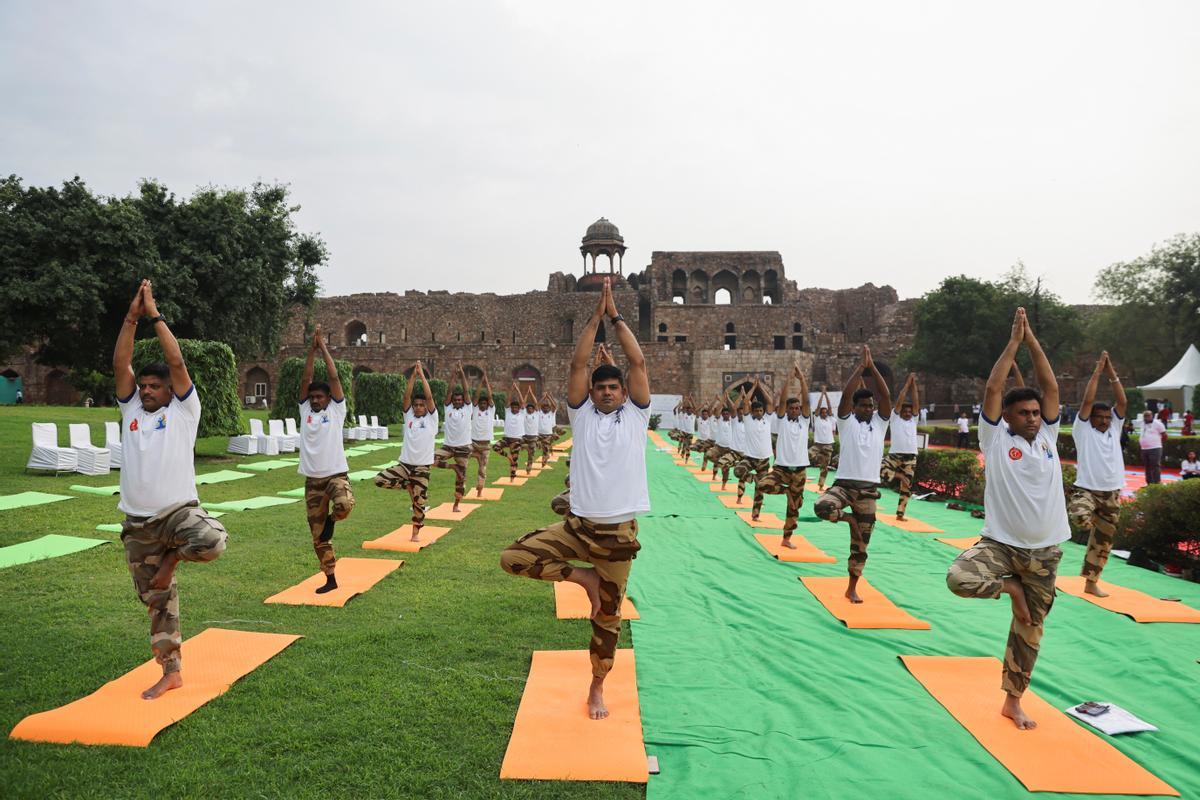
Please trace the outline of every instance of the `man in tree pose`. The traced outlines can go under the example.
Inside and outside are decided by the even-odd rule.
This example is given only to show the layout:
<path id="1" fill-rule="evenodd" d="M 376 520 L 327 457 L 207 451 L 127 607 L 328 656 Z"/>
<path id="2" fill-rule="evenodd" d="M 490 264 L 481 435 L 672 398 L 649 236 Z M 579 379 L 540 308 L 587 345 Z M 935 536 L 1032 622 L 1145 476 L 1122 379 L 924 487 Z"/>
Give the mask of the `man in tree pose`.
<path id="1" fill-rule="evenodd" d="M 731 453 L 732 437 L 732 415 L 730 405 L 719 391 L 716 403 L 716 416 L 713 421 L 713 437 L 714 445 L 706 455 L 707 460 L 712 463 L 712 480 L 716 479 L 721 460 Z M 722 489 L 728 478 L 729 463 L 725 464 L 723 475 Z"/>
<path id="2" fill-rule="evenodd" d="M 797 524 L 799 510 L 802 505 L 808 459 L 808 430 L 810 420 L 807 383 L 798 366 L 793 365 L 792 372 L 785 378 L 775 405 L 777 412 L 771 419 L 776 438 L 775 449 L 775 464 L 768 474 L 756 484 L 754 520 L 758 518 L 762 494 L 784 494 L 786 498 L 786 512 L 782 542 L 784 547 L 795 549 L 791 539 Z M 792 377 L 797 377 L 800 385 L 799 397 L 788 396 Z"/>
<path id="3" fill-rule="evenodd" d="M 1099 588 L 1098 581 L 1112 548 L 1119 514 L 1120 491 L 1125 483 L 1125 467 L 1119 433 L 1124 421 L 1127 402 L 1125 392 L 1106 350 L 1099 360 L 1087 385 L 1072 432 L 1077 451 L 1077 474 L 1067 513 L 1080 529 L 1089 531 L 1088 545 L 1081 572 L 1085 579 L 1085 591 L 1101 598 L 1109 594 Z M 1106 375 L 1115 395 L 1112 406 L 1095 400 L 1101 373 Z"/>
<path id="4" fill-rule="evenodd" d="M 695 423 L 696 419 L 692 402 L 685 394 L 676 408 L 676 428 L 678 432 L 678 454 L 686 459 L 690 451 L 695 432 Z"/>
<path id="5" fill-rule="evenodd" d="M 455 481 L 453 511 L 457 512 L 465 492 L 465 478 L 467 465 L 472 453 L 472 420 L 475 410 L 472 404 L 466 403 L 467 381 L 461 363 L 458 363 L 455 371 L 460 382 L 456 387 L 454 383 L 455 375 L 451 375 L 449 383 L 451 393 L 449 405 L 444 406 L 444 434 L 443 445 L 435 451 L 433 465 L 438 468 L 452 467 L 455 477 Z"/>
<path id="6" fill-rule="evenodd" d="M 814 465 L 820 468 L 817 490 L 818 494 L 824 492 L 826 479 L 833 459 L 834 429 L 835 429 L 831 403 L 827 394 L 825 385 L 821 386 L 821 394 L 817 404 L 817 415 L 812 419 L 813 435 L 813 444 L 810 449 L 809 454 L 810 459 Z"/>
<path id="7" fill-rule="evenodd" d="M 876 502 L 879 498 L 880 466 L 892 405 L 889 389 L 874 363 L 868 346 L 864 345 L 861 362 L 852 372 L 843 391 L 839 405 L 837 423 L 840 448 L 837 478 L 815 503 L 814 510 L 818 517 L 836 523 L 845 517 L 850 529 L 850 555 L 848 561 L 849 578 L 845 596 L 853 603 L 863 602 L 856 589 L 867 558 L 867 552 L 876 517 Z M 864 370 L 869 371 L 879 397 L 879 406 L 876 410 L 875 394 L 867 388 L 856 388 L 862 383 Z M 847 506 L 851 509 L 848 517 L 843 511 Z"/>
<path id="8" fill-rule="evenodd" d="M 564 490 L 550 500 L 550 505 L 553 512 L 562 516 L 568 515 L 570 509 L 570 468 L 571 460 L 569 455 L 565 460 L 567 470 L 564 479 Z M 616 363 L 611 353 L 604 343 L 598 343 L 594 360 L 590 359 L 587 365 L 587 374 L 591 376 L 594 366 L 607 365 L 616 368 Z"/>
<path id="9" fill-rule="evenodd" d="M 609 714 L 603 699 L 603 683 L 612 666 L 620 631 L 620 608 L 632 562 L 638 550 L 636 515 L 650 510 L 646 478 L 644 448 L 650 413 L 650 393 L 646 363 L 635 336 L 616 309 L 610 285 L 606 280 L 599 302 L 577 344 L 571 362 L 568 383 L 568 413 L 573 429 L 570 510 L 562 521 L 522 536 L 502 553 L 501 567 L 511 574 L 549 581 L 570 581 L 583 587 L 591 602 L 592 639 L 590 644 L 592 675 L 587 701 L 590 718 L 603 719 Z M 617 367 L 603 363 L 588 376 L 586 367 L 598 326 L 606 314 L 629 363 L 627 379 Z M 591 569 L 572 566 L 569 561 L 591 562 Z"/>
<path id="10" fill-rule="evenodd" d="M 388 489 L 406 489 L 410 494 L 412 506 L 412 527 L 411 542 L 418 542 L 420 530 L 424 522 L 431 465 L 434 460 L 434 441 L 438 428 L 438 415 L 433 403 L 433 397 L 420 360 L 415 363 L 404 397 L 404 435 L 399 462 L 395 466 L 385 469 L 375 477 L 375 486 Z M 413 397 L 414 384 L 419 380 L 422 386 L 422 396 Z"/>
<path id="11" fill-rule="evenodd" d="M 736 478 L 736 465 L 745 460 L 746 438 L 745 418 L 749 415 L 751 395 L 744 387 L 739 391 L 737 404 L 734 408 L 731 420 L 731 451 L 728 457 L 729 466 L 734 469 Z M 744 494 L 744 482 L 739 480 L 738 493 L 738 503 Z M 725 488 L 724 481 L 721 489 Z"/>
<path id="12" fill-rule="evenodd" d="M 538 417 L 538 439 L 541 449 L 541 466 L 546 467 L 555 439 L 555 422 L 558 408 L 557 403 L 548 390 L 543 396 Z"/>
<path id="13" fill-rule="evenodd" d="M 317 326 L 307 357 L 300 385 L 299 415 L 301 421 L 299 443 L 300 460 L 299 473 L 305 476 L 305 499 L 307 518 L 314 548 L 321 570 L 326 576 L 326 584 L 316 589 L 316 593 L 324 593 L 337 588 L 335 573 L 336 559 L 332 542 L 335 523 L 348 517 L 356 503 L 347 477 L 348 469 L 343 443 L 343 426 L 347 414 L 343 390 L 335 363 Z M 320 351 L 329 377 L 327 382 L 313 380 L 315 355 Z"/>
<path id="14" fill-rule="evenodd" d="M 164 675 L 141 695 L 149 701 L 183 685 L 181 674 L 181 634 L 176 569 L 180 561 L 205 562 L 218 558 L 226 547 L 226 532 L 222 525 L 200 508 L 196 489 L 193 455 L 201 413 L 200 401 L 176 340 L 157 307 L 149 280 L 143 280 L 129 307 L 115 347 L 113 359 L 116 390 L 124 428 L 119 509 L 125 513 L 121 536 L 135 591 L 150 613 L 150 646 Z M 137 324 L 143 315 L 150 318 L 166 362 L 146 364 L 134 375 L 132 357 Z"/>
<path id="15" fill-rule="evenodd" d="M 733 469 L 738 479 L 737 502 L 741 503 L 749 476 L 753 474 L 756 487 L 752 508 L 752 518 L 757 520 L 763 503 L 763 495 L 758 486 L 759 481 L 770 471 L 770 458 L 772 454 L 771 422 L 767 415 L 773 415 L 774 404 L 769 394 L 763 390 L 757 376 L 748 395 L 753 398 L 750 404 L 750 415 L 743 418 L 745 441 L 742 458 Z M 759 399 L 758 394 L 761 390 L 766 401 Z"/>
<path id="16" fill-rule="evenodd" d="M 1002 687 L 1006 696 L 1001 712 L 1023 730 L 1037 726 L 1021 709 L 1020 699 L 1029 684 L 1043 633 L 1043 626 L 1054 599 L 1057 568 L 1062 555 L 1058 545 L 1070 536 L 1062 483 L 1062 471 L 1057 449 L 1059 391 L 1052 368 L 1030 326 L 1023 308 L 1016 309 L 1010 339 L 988 377 L 979 428 L 980 447 L 985 459 L 985 504 L 987 514 L 979 542 L 961 554 L 948 569 L 947 583 L 950 590 L 961 597 L 998 599 L 1002 593 L 1010 595 L 1013 615 L 1004 660 Z M 1027 345 L 1041 391 L 1033 388 L 1015 388 L 1002 395 L 1006 377 L 1021 343 Z"/>
<path id="17" fill-rule="evenodd" d="M 696 421 L 696 441 L 692 448 L 692 452 L 699 452 L 702 456 L 701 470 L 707 469 L 708 454 L 714 445 L 713 433 L 714 421 L 711 410 L 708 406 L 702 406 Z"/>
<path id="18" fill-rule="evenodd" d="M 471 457 L 478 461 L 478 475 L 476 485 L 476 497 L 481 497 L 487 475 L 487 464 L 495 430 L 495 409 L 492 390 L 485 370 L 482 376 L 482 384 L 475 397 L 471 420 Z"/>
<path id="19" fill-rule="evenodd" d="M 535 450 L 538 442 L 539 420 L 536 395 L 532 381 L 528 388 L 528 395 L 526 400 L 525 413 L 523 418 L 524 422 L 523 442 L 526 455 L 526 465 L 525 470 L 527 475 L 531 473 L 535 454 Z"/>
<path id="20" fill-rule="evenodd" d="M 917 433 L 918 419 L 914 411 L 920 408 L 918 390 L 914 374 L 910 374 L 899 393 L 895 404 L 899 410 L 891 422 L 891 446 L 881 465 L 880 475 L 883 482 L 887 484 L 897 483 L 899 495 L 896 514 L 897 520 L 904 520 L 907 504 L 911 495 L 917 457 Z M 906 401 L 906 394 L 911 391 L 911 397 Z"/>
<path id="21" fill-rule="evenodd" d="M 504 420 L 504 437 L 492 447 L 494 451 L 505 456 L 509 464 L 509 479 L 515 479 L 517 475 L 517 466 L 521 450 L 524 445 L 524 435 L 526 419 L 526 413 L 522 406 L 522 393 L 515 380 L 511 386 L 511 393 L 509 397 L 509 408 Z"/>

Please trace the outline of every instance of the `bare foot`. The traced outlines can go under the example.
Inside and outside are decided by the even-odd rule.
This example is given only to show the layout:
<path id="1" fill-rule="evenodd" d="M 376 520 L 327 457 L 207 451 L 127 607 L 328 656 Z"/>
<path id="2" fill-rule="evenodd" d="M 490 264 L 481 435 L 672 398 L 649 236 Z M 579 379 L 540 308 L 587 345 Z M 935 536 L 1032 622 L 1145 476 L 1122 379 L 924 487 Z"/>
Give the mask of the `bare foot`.
<path id="1" fill-rule="evenodd" d="M 781 546 L 791 549 L 797 549 L 795 544 L 791 542 L 790 538 L 784 538 L 781 542 Z"/>
<path id="2" fill-rule="evenodd" d="M 477 494 L 477 498 L 482 496 L 482 487 L 477 487 L 476 492 Z"/>
<path id="3" fill-rule="evenodd" d="M 751 517 L 751 521 L 755 522 L 759 521 L 759 516 L 760 516 L 758 512 L 752 512 Z"/>
<path id="4" fill-rule="evenodd" d="M 1025 714 L 1020 704 L 1020 698 L 1012 695 L 1007 695 L 1001 710 L 1002 715 L 1011 719 L 1019 730 L 1030 730 L 1037 727 L 1037 723 Z"/>
<path id="5" fill-rule="evenodd" d="M 459 501 L 455 501 L 455 502 L 452 508 L 452 513 L 459 513 L 460 510 L 459 505 Z"/>
<path id="6" fill-rule="evenodd" d="M 1032 625 L 1032 618 L 1027 603 L 1023 586 L 1017 578 L 1011 576 L 1004 579 L 1003 583 L 1002 592 L 1010 595 L 1012 603 L 1012 614 L 1016 620 L 1024 625 Z"/>
<path id="7" fill-rule="evenodd" d="M 591 609 L 588 619 L 595 619 L 601 611 L 600 580 L 593 568 L 586 568 L 574 567 L 566 580 L 583 587 L 589 598 Z"/>
<path id="8" fill-rule="evenodd" d="M 413 542 L 419 542 L 419 538 L 420 526 L 414 527 L 412 535 L 410 541 Z"/>
<path id="9" fill-rule="evenodd" d="M 1099 597 L 1105 597 L 1109 596 L 1109 593 L 1099 588 L 1097 581 L 1089 580 L 1085 582 L 1084 592 Z"/>
<path id="10" fill-rule="evenodd" d="M 179 561 L 179 558 L 175 551 L 168 551 L 155 574 L 148 584 L 150 588 L 159 591 L 163 591 L 168 589 L 173 579 L 176 567 Z"/>
<path id="11" fill-rule="evenodd" d="M 895 515 L 895 519 L 898 521 L 905 521 L 905 517 L 903 513 L 899 512 Z"/>
<path id="12" fill-rule="evenodd" d="M 849 578 L 845 596 L 853 604 L 860 604 L 864 602 L 858 594 L 856 588 L 860 577 L 851 575 Z"/>
<path id="13" fill-rule="evenodd" d="M 177 671 L 164 674 L 161 679 L 148 689 L 142 692 L 142 699 L 148 700 L 152 700 L 157 698 L 171 690 L 181 688 L 183 684 L 180 672 Z"/>
<path id="14" fill-rule="evenodd" d="M 593 677 L 589 690 L 587 700 L 589 716 L 591 720 L 600 720 L 609 717 L 609 712 L 603 698 L 603 679 Z"/>

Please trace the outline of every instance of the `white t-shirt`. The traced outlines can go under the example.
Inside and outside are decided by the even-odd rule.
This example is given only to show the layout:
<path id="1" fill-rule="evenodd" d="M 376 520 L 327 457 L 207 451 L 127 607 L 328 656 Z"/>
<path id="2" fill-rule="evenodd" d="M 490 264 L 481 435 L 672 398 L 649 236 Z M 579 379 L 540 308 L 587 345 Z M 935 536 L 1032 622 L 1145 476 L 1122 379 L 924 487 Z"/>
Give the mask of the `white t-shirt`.
<path id="1" fill-rule="evenodd" d="M 833 444 L 834 440 L 833 432 L 835 420 L 833 416 L 827 416 L 823 418 L 818 415 L 814 415 L 811 422 L 813 433 L 814 444 Z"/>
<path id="2" fill-rule="evenodd" d="M 915 416 L 906 421 L 895 412 L 890 419 L 891 433 L 891 444 L 890 453 L 916 455 L 918 450 L 917 429 L 919 420 Z"/>
<path id="3" fill-rule="evenodd" d="M 735 417 L 731 419 L 731 449 L 744 455 L 747 442 L 744 418 L 740 420 Z"/>
<path id="4" fill-rule="evenodd" d="M 474 406 L 464 403 L 463 407 L 455 409 L 452 404 L 444 407 L 444 445 L 449 446 L 468 446 L 471 442 L 471 423 Z"/>
<path id="5" fill-rule="evenodd" d="M 729 421 L 722 418 L 714 419 L 713 428 L 714 444 L 721 447 L 727 448 L 731 448 L 732 444 L 732 417 Z"/>
<path id="6" fill-rule="evenodd" d="M 123 430 L 119 509 L 132 516 L 150 517 L 171 506 L 198 500 L 194 466 L 194 449 L 201 412 L 201 404 L 194 384 L 183 398 L 172 396 L 168 404 L 153 412 L 146 412 L 136 389 L 130 398 L 120 403 Z"/>
<path id="7" fill-rule="evenodd" d="M 438 413 L 434 410 L 429 411 L 419 419 L 410 408 L 404 415 L 404 435 L 399 462 L 412 465 L 428 465 L 433 463 L 434 441 L 438 428 Z"/>
<path id="8" fill-rule="evenodd" d="M 980 448 L 985 458 L 985 498 L 986 518 L 981 532 L 983 536 L 1016 547 L 1034 549 L 1056 545 L 1071 537 L 1062 482 L 1062 468 L 1057 452 L 1058 419 L 1052 425 L 1044 421 L 1032 443 L 1013 433 L 1002 419 L 996 424 L 981 415 L 979 429 Z"/>
<path id="9" fill-rule="evenodd" d="M 528 436 L 535 436 L 538 434 L 539 422 L 539 411 L 535 409 L 532 413 L 526 409 L 524 413 L 525 415 L 523 419 L 524 423 L 523 435 Z"/>
<path id="10" fill-rule="evenodd" d="M 961 417 L 957 421 L 957 429 L 959 433 L 969 433 L 969 419 Z"/>
<path id="11" fill-rule="evenodd" d="M 299 405 L 300 425 L 299 449 L 300 457 L 299 473 L 307 477 L 322 478 L 347 472 L 348 466 L 343 447 L 343 426 L 346 416 L 346 404 L 331 397 L 325 409 L 315 412 L 307 399 Z"/>
<path id="12" fill-rule="evenodd" d="M 552 435 L 556 416 L 554 411 L 538 411 L 538 432 L 542 435 Z"/>
<path id="13" fill-rule="evenodd" d="M 1141 449 L 1154 449 L 1162 447 L 1162 440 L 1167 430 L 1159 420 L 1155 419 L 1151 423 L 1142 422 L 1140 427 L 1139 440 Z"/>
<path id="14" fill-rule="evenodd" d="M 506 414 L 504 421 L 504 434 L 505 438 L 514 439 L 520 439 L 523 437 L 525 428 L 525 409 L 520 409 L 514 412 L 510 407 Z"/>
<path id="15" fill-rule="evenodd" d="M 772 454 L 771 436 L 772 428 L 770 419 L 765 415 L 760 419 L 756 420 L 751 416 L 744 417 L 745 446 L 742 452 L 749 458 L 770 458 Z"/>
<path id="16" fill-rule="evenodd" d="M 1181 462 L 1181 475 L 1200 474 L 1200 461 L 1189 461 L 1185 460 Z"/>
<path id="17" fill-rule="evenodd" d="M 681 413 L 677 418 L 677 429 L 680 433 L 690 435 L 694 434 L 695 430 L 695 423 L 696 419 L 694 414 Z"/>
<path id="18" fill-rule="evenodd" d="M 696 432 L 697 438 L 703 441 L 708 441 L 712 439 L 713 435 L 713 419 L 710 415 L 708 418 L 698 417 L 696 421 Z"/>
<path id="19" fill-rule="evenodd" d="M 840 445 L 839 464 L 836 476 L 838 480 L 853 480 L 879 484 L 880 480 L 880 468 L 889 421 L 881 417 L 878 412 L 874 412 L 870 420 L 865 423 L 861 422 L 852 414 L 844 418 L 839 417 L 837 422 Z"/>
<path id="20" fill-rule="evenodd" d="M 777 436 L 775 448 L 775 465 L 785 467 L 809 467 L 808 444 L 808 432 L 811 418 L 800 415 L 794 420 L 772 414 L 773 430 Z"/>
<path id="21" fill-rule="evenodd" d="M 1114 491 L 1123 488 L 1125 481 L 1125 467 L 1120 440 L 1120 431 L 1123 420 L 1113 409 L 1113 423 L 1106 432 L 1100 433 L 1088 421 L 1077 414 L 1071 433 L 1077 449 L 1077 470 L 1075 484 L 1079 487 L 1096 491 Z"/>
<path id="22" fill-rule="evenodd" d="M 589 396 L 578 409 L 568 407 L 568 414 L 572 427 L 573 446 L 569 469 L 571 514 L 597 522 L 612 523 L 627 521 L 650 509 L 645 462 L 645 443 L 650 414 L 650 407 L 640 408 L 630 399 L 610 414 L 601 414 Z"/>
<path id="23" fill-rule="evenodd" d="M 486 441 L 490 443 L 493 438 L 495 415 L 495 406 L 489 404 L 488 410 L 482 411 L 476 406 L 472 406 L 471 429 L 471 440 L 476 441 Z"/>

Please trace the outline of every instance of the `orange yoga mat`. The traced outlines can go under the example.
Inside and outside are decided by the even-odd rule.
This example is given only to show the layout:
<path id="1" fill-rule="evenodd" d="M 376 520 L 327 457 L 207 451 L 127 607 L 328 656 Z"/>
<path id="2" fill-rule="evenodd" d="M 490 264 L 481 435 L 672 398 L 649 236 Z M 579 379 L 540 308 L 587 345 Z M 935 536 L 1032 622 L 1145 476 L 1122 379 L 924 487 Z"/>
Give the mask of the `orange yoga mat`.
<path id="1" fill-rule="evenodd" d="M 336 566 L 338 588 L 323 594 L 316 594 L 315 589 L 324 585 L 326 578 L 320 572 L 296 585 L 267 598 L 264 603 L 275 604 L 327 606 L 342 607 L 354 596 L 366 591 L 403 564 L 403 560 L 365 558 L 338 558 Z"/>
<path id="2" fill-rule="evenodd" d="M 930 525 L 922 521 L 909 517 L 903 520 L 899 520 L 893 515 L 882 513 L 877 513 L 877 520 L 890 526 L 912 533 L 943 533 L 943 530 Z"/>
<path id="3" fill-rule="evenodd" d="M 941 537 L 937 537 L 936 540 L 952 546 L 960 550 L 966 550 L 978 543 L 980 539 L 979 535 L 970 537 L 957 538 Z"/>
<path id="4" fill-rule="evenodd" d="M 702 468 L 700 466 L 692 464 L 686 467 L 687 471 L 693 474 L 707 475 L 712 473 L 710 469 Z"/>
<path id="5" fill-rule="evenodd" d="M 725 507 L 732 509 L 738 509 L 749 510 L 752 505 L 752 498 L 745 495 L 741 498 L 741 502 L 739 503 L 736 494 L 732 496 L 726 495 L 719 495 L 717 498 Z"/>
<path id="6" fill-rule="evenodd" d="M 558 443 L 553 446 L 553 450 L 562 452 L 570 449 L 573 441 L 573 439 L 567 439 L 562 442 Z"/>
<path id="7" fill-rule="evenodd" d="M 884 595 L 863 579 L 858 582 L 857 590 L 864 603 L 854 605 L 844 595 L 847 583 L 846 576 L 832 577 L 800 577 L 802 582 L 834 617 L 842 621 L 850 629 L 894 629 L 927 630 L 931 627 L 929 623 L 915 618 L 902 609 L 896 606 Z"/>
<path id="8" fill-rule="evenodd" d="M 500 486 L 523 486 L 529 478 L 523 477 L 510 478 L 506 476 L 499 478 L 493 482 L 493 485 Z"/>
<path id="9" fill-rule="evenodd" d="M 499 488 L 484 487 L 481 494 L 477 494 L 476 489 L 470 489 L 463 499 L 473 502 L 493 500 L 502 500 L 504 490 Z"/>
<path id="10" fill-rule="evenodd" d="M 726 488 L 722 488 L 720 482 L 709 482 L 708 485 L 710 491 L 716 493 L 727 493 L 736 494 L 736 484 L 728 484 Z M 708 483 L 707 479 L 704 480 Z"/>
<path id="11" fill-rule="evenodd" d="M 793 549 L 782 547 L 782 535 L 755 534 L 755 538 L 769 554 L 781 561 L 800 563 L 836 563 L 837 559 L 826 554 L 801 535 L 795 533 L 791 538 L 792 543 L 797 547 Z"/>
<path id="12" fill-rule="evenodd" d="M 900 655 L 905 667 L 960 724 L 1031 792 L 1152 795 L 1180 795 L 1173 788 L 1137 764 L 1102 738 L 1028 690 L 1022 697 L 1022 708 L 1039 724 L 1032 730 L 1021 731 L 998 712 L 1005 696 L 999 686 L 1002 664 L 994 657 L 948 657 Z M 925 735 L 933 742 L 937 732 L 929 731 Z"/>
<path id="13" fill-rule="evenodd" d="M 412 524 L 406 524 L 384 536 L 373 540 L 364 541 L 362 545 L 363 549 L 414 553 L 435 542 L 450 532 L 452 528 L 433 526 L 422 526 L 418 542 L 411 542 L 412 530 Z M 340 568 L 337 574 L 340 582 Z"/>
<path id="14" fill-rule="evenodd" d="M 639 709 L 634 650 L 618 649 L 614 668 L 605 681 L 604 695 L 610 716 L 602 720 L 590 720 L 586 706 L 586 687 L 592 671 L 588 651 L 535 651 L 500 773 L 501 779 L 562 780 L 596 780 L 644 783 L 648 781 L 648 768 Z"/>
<path id="15" fill-rule="evenodd" d="M 463 501 L 460 505 L 458 513 L 453 511 L 453 503 L 449 502 L 443 503 L 426 511 L 426 519 L 457 521 L 462 520 L 472 512 L 481 506 L 475 503 L 470 503 Z"/>
<path id="16" fill-rule="evenodd" d="M 1083 592 L 1085 580 L 1082 576 L 1057 576 L 1056 588 L 1063 592 L 1088 601 L 1104 609 L 1129 616 L 1139 623 L 1163 622 L 1170 623 L 1200 623 L 1200 611 L 1178 602 L 1158 599 L 1136 590 L 1104 582 L 1101 588 L 1109 593 L 1109 597 L 1099 597 Z"/>
<path id="17" fill-rule="evenodd" d="M 15 739 L 66 744 L 115 745 L 147 747 L 157 733 L 185 717 L 212 699 L 226 692 L 233 683 L 277 654 L 301 637 L 294 635 L 209 628 L 183 642 L 182 651 L 184 685 L 150 702 L 139 696 L 162 676 L 161 668 L 153 659 L 105 684 L 91 694 L 59 708 L 30 715 L 17 724 L 9 736 Z"/>
<path id="18" fill-rule="evenodd" d="M 591 607 L 584 589 L 576 584 L 565 581 L 553 582 L 555 600 L 556 614 L 557 619 L 589 619 Z M 623 620 L 639 620 L 640 616 L 637 610 L 627 596 L 622 599 L 620 614 Z"/>
<path id="19" fill-rule="evenodd" d="M 693 473 L 693 477 L 704 483 L 716 483 L 719 487 L 720 483 L 720 477 L 714 479 L 710 477 L 711 472 L 706 473 Z M 736 480 L 733 480 L 730 485 L 736 485 Z"/>
<path id="20" fill-rule="evenodd" d="M 776 530 L 782 530 L 784 526 L 784 521 L 779 518 L 776 514 L 769 512 L 761 512 L 757 521 L 752 519 L 752 512 L 748 511 L 739 511 L 735 514 L 752 528 Z"/>

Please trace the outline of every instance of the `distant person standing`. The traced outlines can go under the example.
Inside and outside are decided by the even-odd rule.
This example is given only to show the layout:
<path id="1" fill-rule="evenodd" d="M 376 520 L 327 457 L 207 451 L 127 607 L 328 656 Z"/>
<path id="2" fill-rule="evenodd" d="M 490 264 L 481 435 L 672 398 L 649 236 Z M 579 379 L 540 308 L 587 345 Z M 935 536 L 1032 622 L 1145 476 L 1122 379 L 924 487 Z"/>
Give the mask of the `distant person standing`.
<path id="1" fill-rule="evenodd" d="M 1143 417 L 1139 433 L 1139 440 L 1146 484 L 1161 484 L 1161 463 L 1163 440 L 1166 434 L 1166 427 L 1162 422 L 1156 419 L 1151 411 L 1147 410 L 1143 413 Z"/>
<path id="2" fill-rule="evenodd" d="M 1183 419 L 1183 427 L 1181 432 L 1183 436 L 1190 436 L 1194 435 L 1193 432 L 1194 416 L 1191 410 L 1185 412 Z"/>
<path id="3" fill-rule="evenodd" d="M 15 401 L 16 404 L 23 404 L 23 392 L 19 387 L 16 392 Z"/>
<path id="4" fill-rule="evenodd" d="M 967 413 L 964 409 L 960 414 L 957 420 L 957 448 L 963 449 L 969 447 L 970 427 L 970 421 Z"/>
<path id="5" fill-rule="evenodd" d="M 977 426 L 979 424 L 980 414 L 982 406 L 978 403 L 975 403 L 972 408 L 972 419 Z"/>

